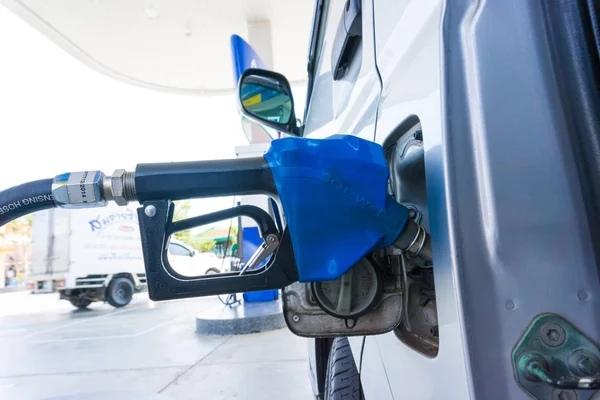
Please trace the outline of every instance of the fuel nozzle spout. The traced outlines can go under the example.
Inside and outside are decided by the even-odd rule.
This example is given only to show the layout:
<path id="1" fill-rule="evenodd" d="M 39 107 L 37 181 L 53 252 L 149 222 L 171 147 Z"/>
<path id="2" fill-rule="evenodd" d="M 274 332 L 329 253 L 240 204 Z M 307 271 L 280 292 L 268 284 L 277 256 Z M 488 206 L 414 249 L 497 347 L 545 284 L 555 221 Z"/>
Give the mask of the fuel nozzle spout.
<path id="1" fill-rule="evenodd" d="M 417 260 L 421 267 L 432 267 L 432 253 L 430 236 L 426 231 L 424 227 L 409 219 L 406 224 L 405 227 L 394 243 L 393 246 L 405 251 L 408 255 Z"/>

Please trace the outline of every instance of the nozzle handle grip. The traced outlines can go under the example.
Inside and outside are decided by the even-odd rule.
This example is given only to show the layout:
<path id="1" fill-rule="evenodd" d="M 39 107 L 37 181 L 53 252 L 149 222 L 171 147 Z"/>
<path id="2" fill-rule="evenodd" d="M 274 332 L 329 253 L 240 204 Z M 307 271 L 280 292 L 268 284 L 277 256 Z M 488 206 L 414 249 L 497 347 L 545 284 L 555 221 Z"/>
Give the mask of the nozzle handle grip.
<path id="1" fill-rule="evenodd" d="M 151 200 L 173 200 L 253 194 L 265 194 L 277 197 L 277 192 L 269 166 L 264 157 L 186 162 L 139 164 L 136 168 L 135 177 L 136 199 L 141 203 Z"/>

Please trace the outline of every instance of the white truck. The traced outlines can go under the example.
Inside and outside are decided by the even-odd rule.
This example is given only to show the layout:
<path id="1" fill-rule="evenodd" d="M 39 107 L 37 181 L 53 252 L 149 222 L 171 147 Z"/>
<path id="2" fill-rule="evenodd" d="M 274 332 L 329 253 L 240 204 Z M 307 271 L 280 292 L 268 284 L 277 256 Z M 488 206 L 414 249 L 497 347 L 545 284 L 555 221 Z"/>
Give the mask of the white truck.
<path id="1" fill-rule="evenodd" d="M 133 294 L 146 288 L 146 280 L 137 215 L 135 207 L 108 206 L 101 208 L 74 210 L 57 209 L 34 213 L 32 229 L 32 254 L 27 286 L 34 292 L 50 292 L 58 290 L 61 299 L 66 299 L 77 308 L 84 308 L 95 301 L 105 301 L 115 307 L 123 307 L 131 301 Z"/>
<path id="2" fill-rule="evenodd" d="M 69 300 L 74 307 L 85 308 L 95 301 L 105 301 L 115 307 L 123 307 L 131 301 L 133 294 L 146 289 L 146 277 L 136 209 L 138 204 L 131 204 L 127 207 L 112 205 L 106 207 L 76 210 L 52 209 L 36 213 L 33 217 L 32 234 L 32 253 L 28 279 L 28 288 L 35 293 L 58 291 L 61 299 Z M 182 242 L 172 239 L 168 247 L 168 256 L 170 264 L 175 271 L 185 276 L 194 276 L 217 273 L 229 270 L 229 260 L 220 259 L 214 253 L 199 253 Z"/>

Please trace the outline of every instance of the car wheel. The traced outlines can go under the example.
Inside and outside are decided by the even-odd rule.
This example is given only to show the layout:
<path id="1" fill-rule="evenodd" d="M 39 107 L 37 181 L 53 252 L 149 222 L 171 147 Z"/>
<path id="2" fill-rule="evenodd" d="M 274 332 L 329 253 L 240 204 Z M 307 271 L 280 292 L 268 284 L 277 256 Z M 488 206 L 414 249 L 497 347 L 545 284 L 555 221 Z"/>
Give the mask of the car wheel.
<path id="1" fill-rule="evenodd" d="M 131 302 L 133 296 L 134 290 L 134 286 L 132 282 L 129 278 L 119 277 L 120 278 L 113 279 L 109 285 L 106 294 L 106 299 L 108 303 L 112 306 L 117 308 L 125 306 Z"/>
<path id="2" fill-rule="evenodd" d="M 216 268 L 212 267 L 206 270 L 205 275 L 216 274 L 220 273 L 220 271 Z"/>
<path id="3" fill-rule="evenodd" d="M 72 305 L 80 309 L 84 309 L 88 307 L 92 302 L 88 299 L 76 297 L 73 297 L 69 299 L 69 300 Z"/>
<path id="4" fill-rule="evenodd" d="M 336 338 L 333 342 L 331 350 L 328 359 L 326 375 L 324 400 L 360 400 L 364 399 L 360 385 L 360 376 L 347 338 Z"/>

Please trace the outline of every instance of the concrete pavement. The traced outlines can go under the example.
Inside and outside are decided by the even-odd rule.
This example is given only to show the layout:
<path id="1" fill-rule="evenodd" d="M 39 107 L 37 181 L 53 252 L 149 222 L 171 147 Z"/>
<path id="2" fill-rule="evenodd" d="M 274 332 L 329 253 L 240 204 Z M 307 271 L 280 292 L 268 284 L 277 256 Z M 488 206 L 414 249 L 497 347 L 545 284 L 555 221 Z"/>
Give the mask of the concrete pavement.
<path id="1" fill-rule="evenodd" d="M 307 342 L 284 329 L 264 333 L 230 337 L 200 336 L 195 333 L 195 314 L 202 310 L 221 305 L 216 298 L 206 298 L 154 303 L 141 293 L 127 308 L 116 309 L 104 304 L 93 304 L 90 311 L 76 311 L 67 301 L 57 301 L 57 295 L 30 295 L 26 293 L 0 294 L 0 399 L 28 399 L 75 398 L 139 399 L 144 398 L 171 399 L 313 399 L 308 376 Z M 120 398 L 116 391 L 125 391 Z"/>

